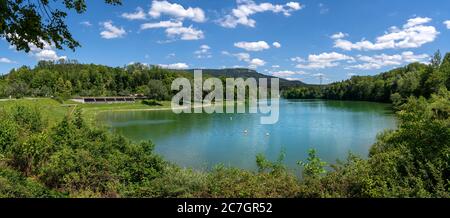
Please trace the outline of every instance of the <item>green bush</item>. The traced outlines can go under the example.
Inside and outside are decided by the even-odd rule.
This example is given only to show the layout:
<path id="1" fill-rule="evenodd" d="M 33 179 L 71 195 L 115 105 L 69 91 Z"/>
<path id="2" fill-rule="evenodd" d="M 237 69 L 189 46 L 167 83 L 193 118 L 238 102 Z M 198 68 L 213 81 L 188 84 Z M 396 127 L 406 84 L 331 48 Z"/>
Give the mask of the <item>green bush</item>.
<path id="1" fill-rule="evenodd" d="M 150 106 L 161 106 L 163 105 L 156 100 L 152 100 L 154 99 L 150 100 L 143 100 L 142 103 L 143 104 Z"/>

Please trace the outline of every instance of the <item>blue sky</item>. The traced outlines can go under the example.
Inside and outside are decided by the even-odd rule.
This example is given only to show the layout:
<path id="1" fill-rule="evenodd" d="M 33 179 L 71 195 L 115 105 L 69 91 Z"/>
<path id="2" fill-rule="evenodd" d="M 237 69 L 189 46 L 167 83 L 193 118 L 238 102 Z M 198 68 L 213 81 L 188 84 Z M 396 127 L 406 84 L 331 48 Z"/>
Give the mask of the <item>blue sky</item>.
<path id="1" fill-rule="evenodd" d="M 68 49 L 62 51 L 56 50 L 49 44 L 43 49 L 33 49 L 31 53 L 17 52 L 4 40 L 0 40 L 0 74 L 8 73 L 10 69 L 24 65 L 33 66 L 41 59 L 48 60 L 62 58 L 75 59 L 83 63 L 93 63 L 114 66 L 123 66 L 133 62 L 156 64 L 170 68 L 214 68 L 247 67 L 253 68 L 262 73 L 310 83 L 319 83 L 319 76 L 323 75 L 324 83 L 346 79 L 353 75 L 371 75 L 416 61 L 426 62 L 438 48 L 443 53 L 450 51 L 450 1 L 432 0 L 427 1 L 389 0 L 374 0 L 370 1 L 352 0 L 329 1 L 301 0 L 297 1 L 223 0 L 176 0 L 160 1 L 142 0 L 130 1 L 124 0 L 122 6 L 108 6 L 99 1 L 89 1 L 87 13 L 81 15 L 70 13 L 67 20 L 70 30 L 82 46 L 74 52 Z"/>

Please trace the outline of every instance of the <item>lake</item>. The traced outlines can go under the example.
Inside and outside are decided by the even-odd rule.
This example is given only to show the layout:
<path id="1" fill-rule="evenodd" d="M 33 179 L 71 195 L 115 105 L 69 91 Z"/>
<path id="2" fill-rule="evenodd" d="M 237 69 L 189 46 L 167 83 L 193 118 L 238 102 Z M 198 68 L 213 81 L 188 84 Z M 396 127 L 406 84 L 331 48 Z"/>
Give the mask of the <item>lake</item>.
<path id="1" fill-rule="evenodd" d="M 209 169 L 213 166 L 220 163 L 231 166 L 247 169 L 256 169 L 255 157 L 259 153 L 263 153 L 269 160 L 276 160 L 282 150 L 286 154 L 284 162 L 291 169 L 297 169 L 296 161 L 307 159 L 308 149 L 315 148 L 322 159 L 332 164 L 338 159 L 344 160 L 350 151 L 363 157 L 367 157 L 371 145 L 375 142 L 377 134 L 387 129 L 394 129 L 396 125 L 396 119 L 388 104 L 365 102 L 310 100 L 280 100 L 280 115 L 278 123 L 271 125 L 260 125 L 260 114 L 175 114 L 171 111 L 146 111 L 106 112 L 98 114 L 98 119 L 112 131 L 121 134 L 134 141 L 151 140 L 156 144 L 156 152 L 162 155 L 165 159 L 184 167 L 190 167 L 198 169 Z"/>

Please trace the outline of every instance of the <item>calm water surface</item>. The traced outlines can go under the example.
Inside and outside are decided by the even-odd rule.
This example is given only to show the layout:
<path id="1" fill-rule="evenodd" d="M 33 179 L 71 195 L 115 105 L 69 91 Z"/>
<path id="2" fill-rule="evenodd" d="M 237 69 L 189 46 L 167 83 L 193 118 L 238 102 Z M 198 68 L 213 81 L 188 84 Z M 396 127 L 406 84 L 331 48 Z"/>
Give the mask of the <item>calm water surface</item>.
<path id="1" fill-rule="evenodd" d="M 199 169 L 208 169 L 218 163 L 248 169 L 256 169 L 255 157 L 258 153 L 262 153 L 272 160 L 276 160 L 281 150 L 285 150 L 285 163 L 292 169 L 297 169 L 296 161 L 306 159 L 308 149 L 315 148 L 321 158 L 325 161 L 333 163 L 338 159 L 345 159 L 349 151 L 362 156 L 366 157 L 370 147 L 374 142 L 377 134 L 386 129 L 393 129 L 397 125 L 394 115 L 387 104 L 362 102 L 307 100 L 281 100 L 279 122 L 273 125 L 261 125 L 259 122 L 260 114 L 175 114 L 171 111 L 147 111 L 107 112 L 99 114 L 98 119 L 113 131 L 135 141 L 146 140 L 152 140 L 157 146 L 155 150 L 166 159 L 185 167 L 191 167 Z"/>

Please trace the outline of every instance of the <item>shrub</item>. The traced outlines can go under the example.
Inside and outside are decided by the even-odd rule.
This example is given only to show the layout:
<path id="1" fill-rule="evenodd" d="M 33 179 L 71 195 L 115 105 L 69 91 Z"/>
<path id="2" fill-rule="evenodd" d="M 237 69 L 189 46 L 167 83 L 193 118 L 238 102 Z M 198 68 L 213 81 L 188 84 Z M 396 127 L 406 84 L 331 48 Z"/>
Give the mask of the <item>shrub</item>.
<path id="1" fill-rule="evenodd" d="M 163 105 L 156 100 L 152 100 L 154 99 L 150 100 L 143 100 L 142 103 L 143 104 L 150 106 L 161 106 Z"/>

